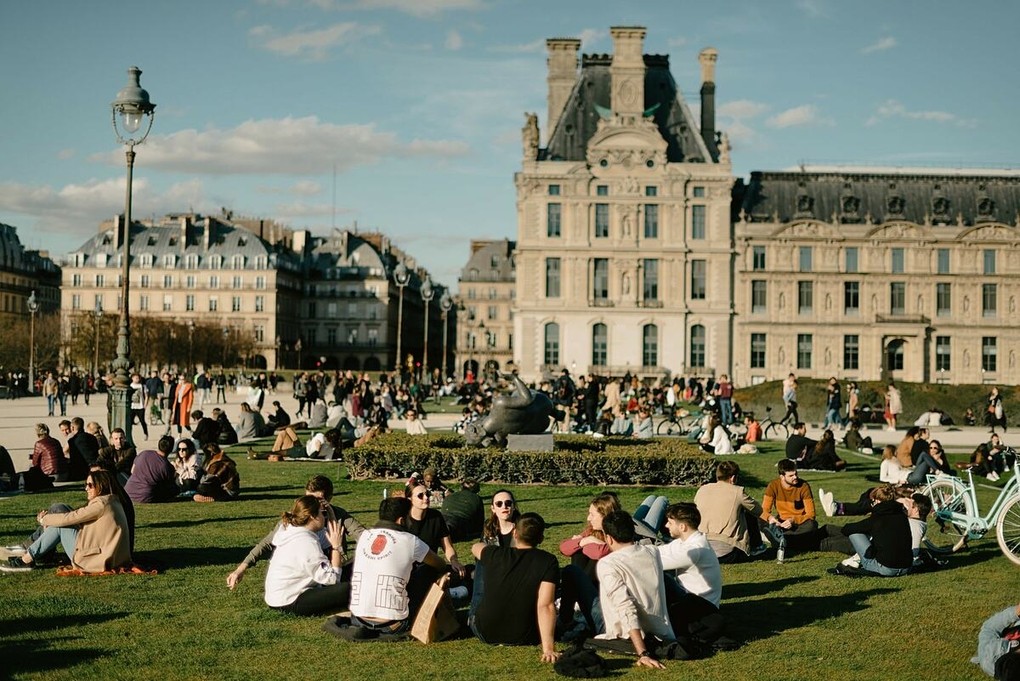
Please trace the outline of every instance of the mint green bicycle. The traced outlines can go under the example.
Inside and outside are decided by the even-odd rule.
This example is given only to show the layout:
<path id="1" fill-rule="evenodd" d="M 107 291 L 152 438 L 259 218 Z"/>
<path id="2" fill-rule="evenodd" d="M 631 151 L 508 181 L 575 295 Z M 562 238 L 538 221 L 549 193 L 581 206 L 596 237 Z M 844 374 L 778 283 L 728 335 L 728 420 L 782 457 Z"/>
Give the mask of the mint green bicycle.
<path id="1" fill-rule="evenodd" d="M 929 526 L 926 541 L 933 550 L 945 553 L 958 551 L 965 547 L 969 540 L 982 538 L 994 527 L 999 547 L 1005 556 L 1015 564 L 1020 565 L 1020 457 L 1016 457 L 1012 467 L 1013 475 L 1000 491 L 998 496 L 984 516 L 980 515 L 972 471 L 967 469 L 967 483 L 960 478 L 941 475 L 935 476 L 929 475 L 924 493 L 932 500 L 933 510 L 928 522 Z"/>

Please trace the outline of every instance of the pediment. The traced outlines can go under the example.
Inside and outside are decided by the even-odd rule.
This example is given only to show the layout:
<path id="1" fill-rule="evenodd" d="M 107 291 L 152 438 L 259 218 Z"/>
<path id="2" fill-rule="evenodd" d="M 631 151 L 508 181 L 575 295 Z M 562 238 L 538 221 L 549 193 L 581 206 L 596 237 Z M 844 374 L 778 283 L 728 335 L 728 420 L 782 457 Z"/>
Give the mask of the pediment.
<path id="1" fill-rule="evenodd" d="M 1014 227 L 998 223 L 990 223 L 976 226 L 963 231 L 958 235 L 958 239 L 962 241 L 1016 241 L 1018 238 L 1018 230 Z"/>
<path id="2" fill-rule="evenodd" d="M 785 225 L 773 233 L 773 237 L 782 238 L 802 238 L 806 237 L 823 238 L 839 238 L 843 235 L 832 225 L 825 222 L 813 220 L 804 220 Z"/>
<path id="3" fill-rule="evenodd" d="M 931 239 L 933 235 L 930 229 L 910 222 L 895 222 L 891 223 L 884 223 L 878 226 L 867 234 L 865 238 L 874 239 Z"/>
<path id="4" fill-rule="evenodd" d="M 621 168 L 629 172 L 643 168 L 651 170 L 661 167 L 666 163 L 667 144 L 651 121 L 643 119 L 635 124 L 621 124 L 610 121 L 601 122 L 598 130 L 589 142 L 586 155 L 588 164 L 595 174 Z"/>

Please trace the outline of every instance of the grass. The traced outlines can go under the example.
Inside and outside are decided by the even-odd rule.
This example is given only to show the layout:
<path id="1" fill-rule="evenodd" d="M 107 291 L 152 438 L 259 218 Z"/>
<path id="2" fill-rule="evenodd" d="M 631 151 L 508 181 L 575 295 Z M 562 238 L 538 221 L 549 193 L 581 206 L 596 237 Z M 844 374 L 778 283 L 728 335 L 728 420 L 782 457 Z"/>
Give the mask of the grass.
<path id="1" fill-rule="evenodd" d="M 236 592 L 226 590 L 225 576 L 291 503 L 311 475 L 322 472 L 338 479 L 337 464 L 252 462 L 238 457 L 243 486 L 241 501 L 223 504 L 178 503 L 137 506 L 137 558 L 162 566 L 158 576 L 58 578 L 50 568 L 25 574 L 0 574 L 0 675 L 18 679 L 364 679 L 441 678 L 445 680 L 529 677 L 536 680 L 557 678 L 550 666 L 538 663 L 538 648 L 491 648 L 469 638 L 426 647 L 416 642 L 396 644 L 346 643 L 321 632 L 322 619 L 293 617 L 270 611 L 261 600 L 265 563 L 251 570 Z M 795 554 L 783 565 L 768 561 L 724 568 L 723 610 L 734 637 L 747 642 L 742 649 L 696 662 L 670 662 L 666 671 L 634 670 L 627 658 L 609 658 L 613 669 L 628 676 L 673 679 L 881 679 L 982 679 L 980 669 L 969 663 L 982 619 L 1015 600 L 1018 569 L 1000 554 L 993 537 L 975 543 L 969 552 L 953 557 L 949 570 L 894 579 L 851 579 L 825 574 L 841 557 L 822 553 Z M 556 543 L 580 529 L 595 488 L 529 486 L 513 488 L 523 509 L 541 512 L 550 525 L 545 548 L 555 551 Z M 34 512 L 56 501 L 84 504 L 83 489 L 67 488 L 0 501 L 0 542 L 12 543 L 32 532 Z M 838 499 L 855 499 L 877 473 L 878 460 L 845 453 L 850 462 L 847 473 L 805 473 L 814 488 L 832 489 Z M 335 502 L 367 523 L 373 520 L 385 482 L 339 482 Z M 772 476 L 780 444 L 768 443 L 760 455 L 739 457 L 743 482 L 757 498 Z M 694 489 L 619 488 L 625 506 L 632 509 L 649 493 L 664 493 L 674 500 L 692 499 Z M 466 545 L 457 547 L 462 559 L 470 554 Z M 993 492 L 985 491 L 981 502 L 987 504 Z M 487 485 L 482 492 L 490 495 L 497 486 Z"/>

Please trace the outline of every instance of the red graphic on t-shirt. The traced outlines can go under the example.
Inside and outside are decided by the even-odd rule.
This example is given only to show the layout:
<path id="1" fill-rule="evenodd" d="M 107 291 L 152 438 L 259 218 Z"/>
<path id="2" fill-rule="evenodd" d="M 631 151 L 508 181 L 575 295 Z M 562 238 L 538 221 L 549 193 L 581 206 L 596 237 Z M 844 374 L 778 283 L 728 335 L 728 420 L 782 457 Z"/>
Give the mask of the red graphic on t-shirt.
<path id="1" fill-rule="evenodd" d="M 371 553 L 374 555 L 379 555 L 385 550 L 387 543 L 387 537 L 382 534 L 378 534 L 373 541 L 371 547 Z"/>

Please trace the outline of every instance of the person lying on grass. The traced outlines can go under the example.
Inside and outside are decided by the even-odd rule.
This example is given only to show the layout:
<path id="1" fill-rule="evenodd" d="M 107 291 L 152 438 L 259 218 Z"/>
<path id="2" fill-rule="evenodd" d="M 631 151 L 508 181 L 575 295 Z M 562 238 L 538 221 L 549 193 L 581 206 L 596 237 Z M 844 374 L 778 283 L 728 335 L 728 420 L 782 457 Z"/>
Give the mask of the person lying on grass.
<path id="1" fill-rule="evenodd" d="M 344 531 L 341 546 L 343 554 L 347 554 L 347 540 L 356 542 L 365 530 L 364 526 L 343 508 L 330 504 L 334 494 L 334 485 L 329 477 L 322 475 L 317 475 L 309 479 L 305 487 L 306 494 L 318 498 L 324 505 L 329 520 L 340 523 Z M 253 548 L 246 557 L 226 578 L 227 587 L 233 591 L 243 578 L 247 570 L 252 567 L 261 559 L 271 555 L 274 548 L 273 539 L 280 527 L 280 523 Z M 324 528 L 318 534 L 319 545 L 323 552 L 331 548 Z M 342 574 L 342 581 L 349 581 L 351 568 L 349 560 L 345 565 Z"/>
<path id="2" fill-rule="evenodd" d="M 296 500 L 291 510 L 282 514 L 280 525 L 272 540 L 275 547 L 266 575 L 264 601 L 273 609 L 304 616 L 335 612 L 347 606 L 350 594 L 350 584 L 340 581 L 341 569 L 345 559 L 342 553 L 343 529 L 341 524 L 327 518 L 326 508 L 317 497 L 306 495 Z M 328 556 L 322 551 L 317 534 L 324 530 L 331 549 Z"/>

